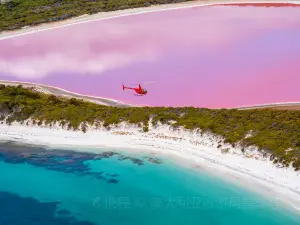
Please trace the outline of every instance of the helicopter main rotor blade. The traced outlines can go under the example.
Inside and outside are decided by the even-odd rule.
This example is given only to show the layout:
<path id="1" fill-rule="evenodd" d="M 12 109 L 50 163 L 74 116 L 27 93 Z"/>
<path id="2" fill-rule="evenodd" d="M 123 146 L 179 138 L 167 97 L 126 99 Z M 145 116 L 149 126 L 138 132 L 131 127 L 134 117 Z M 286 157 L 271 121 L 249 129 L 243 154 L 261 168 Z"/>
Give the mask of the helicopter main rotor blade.
<path id="1" fill-rule="evenodd" d="M 129 85 L 137 85 L 141 84 L 142 85 L 147 84 L 156 83 L 156 81 L 149 81 L 151 82 L 139 83 L 133 83 Z"/>
<path id="2" fill-rule="evenodd" d="M 152 81 L 144 83 L 145 84 L 155 83 L 157 81 Z"/>

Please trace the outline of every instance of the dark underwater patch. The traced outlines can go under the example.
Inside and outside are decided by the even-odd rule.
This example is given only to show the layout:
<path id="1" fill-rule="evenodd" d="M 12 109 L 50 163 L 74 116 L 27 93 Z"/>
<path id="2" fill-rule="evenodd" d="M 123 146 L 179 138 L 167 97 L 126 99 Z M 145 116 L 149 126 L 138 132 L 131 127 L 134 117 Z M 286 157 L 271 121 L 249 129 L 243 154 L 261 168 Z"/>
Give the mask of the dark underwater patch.
<path id="1" fill-rule="evenodd" d="M 106 173 L 106 175 L 112 177 L 116 177 L 120 175 L 116 174 L 112 174 Z"/>
<path id="2" fill-rule="evenodd" d="M 116 155 L 119 155 L 119 153 L 108 151 L 109 152 L 104 152 L 99 154 L 95 154 L 96 156 L 95 155 L 94 160 L 100 160 L 104 158 L 105 158 L 107 159 L 112 157 Z"/>
<path id="3" fill-rule="evenodd" d="M 102 172 L 92 172 L 88 166 L 84 162 L 88 160 L 93 160 L 98 155 L 91 153 L 77 152 L 68 150 L 48 149 L 28 145 L 22 146 L 18 144 L 9 143 L 5 143 L 0 145 L 0 157 L 4 162 L 16 164 L 25 163 L 38 167 L 42 167 L 50 170 L 62 172 L 67 173 L 72 173 L 78 176 L 91 176 L 97 179 L 107 181 L 107 183 L 114 183 L 109 181 Z M 103 154 L 103 157 L 107 157 L 113 154 Z"/>
<path id="4" fill-rule="evenodd" d="M 57 209 L 56 214 L 60 216 L 64 216 L 68 215 L 69 217 L 70 212 L 67 210 L 58 210 Z"/>
<path id="5" fill-rule="evenodd" d="M 162 164 L 162 160 L 158 159 L 159 158 L 147 157 L 143 157 L 146 159 L 150 162 L 156 164 Z"/>
<path id="6" fill-rule="evenodd" d="M 119 180 L 112 178 L 114 179 L 108 179 L 107 182 L 110 183 L 114 183 L 115 184 L 119 182 Z"/>
<path id="7" fill-rule="evenodd" d="M 139 165 L 139 166 L 144 165 L 144 164 L 143 160 L 132 157 L 126 156 L 125 156 L 122 155 L 118 157 L 118 160 L 121 161 L 125 160 L 129 160 L 133 163 Z"/>
<path id="8" fill-rule="evenodd" d="M 96 224 L 86 221 L 80 221 L 75 218 L 71 216 L 70 212 L 66 210 L 58 210 L 58 202 L 51 202 L 43 203 L 33 198 L 29 198 L 21 197 L 18 195 L 7 192 L 0 192 L 0 224 L 5 225 L 39 225 L 37 224 L 44 225 L 94 225 Z"/>
<path id="9" fill-rule="evenodd" d="M 49 170 L 57 171 L 67 173 L 72 173 L 77 175 L 75 176 L 91 176 L 97 179 L 102 180 L 106 182 L 112 184 L 117 184 L 120 180 L 116 178 L 120 175 L 115 173 L 93 172 L 85 161 L 108 159 L 112 157 L 116 157 L 116 159 L 120 161 L 129 160 L 133 163 L 140 166 L 144 165 L 144 158 L 149 162 L 157 164 L 161 164 L 163 162 L 157 158 L 145 157 L 141 159 L 123 155 L 117 152 L 109 151 L 103 152 L 98 154 L 86 152 L 80 152 L 67 150 L 53 149 L 47 149 L 42 146 L 30 145 L 26 145 L 15 142 L 8 141 L 10 142 L 0 143 L 0 159 L 7 163 L 18 164 L 26 163 L 37 167 L 41 167 L 45 168 Z"/>

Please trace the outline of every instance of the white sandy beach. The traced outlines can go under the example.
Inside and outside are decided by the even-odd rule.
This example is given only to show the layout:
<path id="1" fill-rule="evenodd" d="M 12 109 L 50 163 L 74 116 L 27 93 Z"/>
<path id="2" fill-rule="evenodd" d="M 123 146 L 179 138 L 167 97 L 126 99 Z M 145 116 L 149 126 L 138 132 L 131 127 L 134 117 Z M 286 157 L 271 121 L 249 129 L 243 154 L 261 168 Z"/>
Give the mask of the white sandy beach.
<path id="1" fill-rule="evenodd" d="M 0 124 L 0 140 L 7 140 L 40 145 L 59 146 L 65 149 L 82 150 L 85 145 L 84 151 L 90 151 L 95 153 L 102 151 L 103 147 L 121 149 L 132 152 L 146 152 L 155 154 L 159 154 L 177 159 L 186 165 L 196 167 L 230 179 L 254 190 L 266 194 L 274 200 L 279 200 L 287 203 L 295 209 L 300 209 L 300 173 L 295 171 L 291 168 L 282 168 L 273 164 L 268 157 L 265 157 L 253 147 L 247 149 L 243 154 L 240 147 L 234 148 L 220 142 L 221 138 L 208 134 L 201 135 L 199 131 L 192 132 L 182 129 L 174 130 L 164 124 L 154 128 L 150 125 L 148 133 L 144 133 L 140 127 L 125 124 L 121 124 L 110 129 L 90 127 L 88 132 L 84 133 L 80 131 L 69 131 L 56 125 L 51 128 L 44 126 L 40 126 L 29 124 L 28 126 L 14 123 L 10 126 L 4 124 Z M 218 148 L 219 143 L 223 146 Z"/>

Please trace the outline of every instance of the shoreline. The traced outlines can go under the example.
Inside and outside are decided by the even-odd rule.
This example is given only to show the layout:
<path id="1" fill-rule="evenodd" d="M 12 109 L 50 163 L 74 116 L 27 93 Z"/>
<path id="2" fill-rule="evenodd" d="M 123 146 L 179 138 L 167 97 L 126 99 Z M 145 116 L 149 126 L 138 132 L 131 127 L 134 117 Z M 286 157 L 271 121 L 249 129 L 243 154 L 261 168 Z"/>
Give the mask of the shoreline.
<path id="1" fill-rule="evenodd" d="M 3 40 L 25 35 L 27 35 L 43 31 L 46 31 L 58 28 L 61 28 L 74 25 L 91 22 L 110 19 L 136 15 L 148 13 L 152 13 L 166 11 L 186 9 L 190 8 L 206 6 L 216 6 L 218 5 L 223 6 L 230 5 L 237 6 L 240 4 L 289 4 L 299 6 L 300 1 L 286 0 L 288 1 L 278 0 L 266 0 L 262 1 L 244 0 L 195 0 L 195 1 L 175 3 L 157 5 L 153 5 L 146 7 L 131 8 L 122 10 L 118 10 L 106 12 L 101 12 L 91 15 L 86 14 L 68 19 L 54 22 L 46 23 L 39 24 L 34 26 L 28 26 L 15 30 L 4 31 L 0 32 L 0 41 Z"/>
<path id="2" fill-rule="evenodd" d="M 127 107 L 154 107 L 156 106 L 140 105 L 136 105 L 128 103 L 114 99 L 98 96 L 86 95 L 70 91 L 59 87 L 43 84 L 27 82 L 16 81 L 0 80 L 0 84 L 3 84 L 9 86 L 14 86 L 21 85 L 27 88 L 35 88 L 39 92 L 47 94 L 53 94 L 57 96 L 65 97 L 69 98 L 73 97 L 94 103 L 106 106 Z M 232 107 L 228 107 L 225 109 L 231 109 L 246 110 L 272 108 L 276 109 L 289 110 L 300 110 L 300 101 L 298 102 L 281 102 L 269 103 L 253 105 L 243 105 Z M 213 108 L 216 109 L 222 109 L 220 108 Z"/>
<path id="3" fill-rule="evenodd" d="M 189 131 L 182 129 L 173 130 L 169 127 L 165 125 L 160 125 L 156 127 L 149 126 L 149 132 L 145 133 L 137 126 L 127 124 L 123 123 L 108 130 L 102 127 L 99 128 L 89 127 L 87 134 L 80 131 L 69 131 L 56 125 L 51 127 L 32 125 L 30 122 L 28 126 L 14 122 L 12 125 L 0 124 L 0 140 L 44 146 L 60 148 L 65 150 L 80 151 L 95 153 L 99 153 L 105 149 L 117 149 L 131 154 L 140 153 L 146 153 L 158 155 L 174 159 L 183 165 L 193 169 L 204 171 L 228 181 L 233 182 L 253 192 L 260 193 L 277 204 L 280 199 L 280 205 L 285 205 L 295 212 L 300 213 L 300 172 L 295 171 L 291 168 L 280 168 L 280 165 L 276 165 L 270 160 L 268 156 L 266 157 L 254 147 L 248 147 L 243 154 L 239 146 L 233 148 L 229 145 L 223 143 L 221 138 L 207 133 L 201 135 L 199 131 Z M 217 147 L 221 143 L 222 147 Z"/>
<path id="4" fill-rule="evenodd" d="M 3 84 L 9 86 L 16 86 L 21 85 L 25 87 L 26 88 L 34 88 L 39 92 L 47 94 L 53 94 L 57 96 L 65 97 L 70 98 L 75 97 L 79 99 L 83 99 L 83 100 L 92 102 L 98 104 L 107 106 L 128 107 L 140 107 L 132 104 L 128 104 L 118 100 L 114 99 L 97 96 L 87 95 L 82 94 L 70 91 L 67 90 L 59 87 L 42 84 L 27 82 L 16 81 L 0 80 L 0 84 Z"/>

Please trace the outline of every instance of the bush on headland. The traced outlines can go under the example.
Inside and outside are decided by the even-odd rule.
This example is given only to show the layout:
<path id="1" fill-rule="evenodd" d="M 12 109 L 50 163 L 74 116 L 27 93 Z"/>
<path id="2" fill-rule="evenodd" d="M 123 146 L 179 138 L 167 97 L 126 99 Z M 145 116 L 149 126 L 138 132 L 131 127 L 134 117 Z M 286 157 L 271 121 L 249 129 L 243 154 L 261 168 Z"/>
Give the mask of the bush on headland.
<path id="1" fill-rule="evenodd" d="M 25 26 L 31 26 L 43 23 L 53 22 L 63 20 L 82 15 L 89 14 L 93 14 L 101 12 L 106 12 L 110 11 L 149 6 L 154 5 L 172 3 L 186 2 L 192 0 L 9 0 L 0 5 L 0 31 L 19 29 Z"/>
<path id="2" fill-rule="evenodd" d="M 100 105 L 73 98 L 69 99 L 41 93 L 18 86 L 8 86 L 0 85 L 0 106 L 1 120 L 9 124 L 15 121 L 20 122 L 31 119 L 39 125 L 44 124 L 50 125 L 58 122 L 61 126 L 65 126 L 69 129 L 87 131 L 89 125 L 97 125 L 100 121 L 106 129 L 111 126 L 123 122 L 140 125 L 144 132 L 148 132 L 150 119 L 153 125 L 157 125 L 158 123 L 167 124 L 174 127 L 183 127 L 187 129 L 195 129 L 199 128 L 203 132 L 209 132 L 224 137 L 226 143 L 234 145 L 239 142 L 244 146 L 256 146 L 262 151 L 270 153 L 275 162 L 279 162 L 287 166 L 292 163 L 296 170 L 300 170 L 300 111 L 263 109 L 244 110 L 230 109 L 215 109 L 184 107 L 180 108 L 166 107 L 136 107 L 120 108 Z"/>

